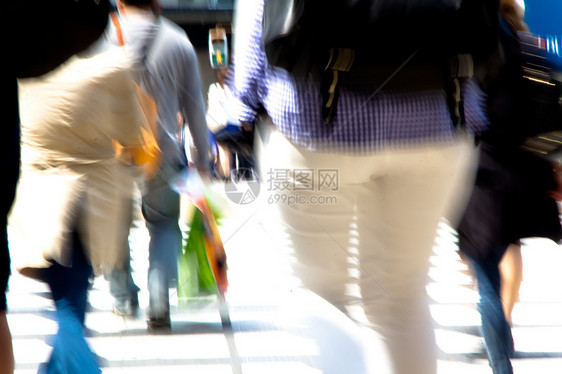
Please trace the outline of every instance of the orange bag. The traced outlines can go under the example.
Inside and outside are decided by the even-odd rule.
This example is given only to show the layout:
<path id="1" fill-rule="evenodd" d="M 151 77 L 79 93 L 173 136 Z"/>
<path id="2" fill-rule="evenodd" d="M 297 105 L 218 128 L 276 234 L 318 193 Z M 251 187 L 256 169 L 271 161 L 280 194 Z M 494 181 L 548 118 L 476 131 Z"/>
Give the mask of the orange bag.
<path id="1" fill-rule="evenodd" d="M 156 134 L 158 133 L 157 128 L 157 120 L 158 112 L 156 103 L 152 96 L 136 84 L 135 85 L 137 96 L 140 106 L 147 120 L 148 126 L 141 129 L 143 145 L 137 146 L 125 146 L 116 141 L 113 141 L 116 157 L 126 164 L 143 165 L 146 179 L 151 179 L 155 174 L 160 164 L 161 151 L 158 145 Z M 118 45 L 123 46 L 124 42 L 118 17 L 115 13 L 111 13 L 111 19 L 116 29 Z"/>

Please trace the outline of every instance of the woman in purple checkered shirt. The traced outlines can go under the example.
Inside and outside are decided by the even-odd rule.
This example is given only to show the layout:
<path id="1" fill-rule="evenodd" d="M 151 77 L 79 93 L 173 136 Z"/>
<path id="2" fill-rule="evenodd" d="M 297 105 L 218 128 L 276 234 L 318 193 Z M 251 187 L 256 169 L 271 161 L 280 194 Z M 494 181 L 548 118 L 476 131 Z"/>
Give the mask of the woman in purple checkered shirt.
<path id="1" fill-rule="evenodd" d="M 280 219 L 270 221 L 276 231 L 286 238 L 296 257 L 292 269 L 306 287 L 327 300 L 369 331 L 370 336 L 385 353 L 373 352 L 375 366 L 367 372 L 436 374 L 436 345 L 425 286 L 437 227 L 443 216 L 454 219 L 466 193 L 460 186 L 469 186 L 473 172 L 475 149 L 472 134 L 478 133 L 487 126 L 484 95 L 475 81 L 470 80 L 463 85 L 466 132 L 454 131 L 444 89 L 398 92 L 383 89 L 375 95 L 360 94 L 341 88 L 337 114 L 331 127 L 323 125 L 318 85 L 291 76 L 286 71 L 268 65 L 261 41 L 263 0 L 238 0 L 235 20 L 233 73 L 227 81 L 241 103 L 239 119 L 244 122 L 256 122 L 263 108 L 268 118 L 257 123 L 257 157 L 262 177 L 275 175 L 272 171 L 287 170 L 291 188 L 284 190 L 285 197 L 272 206 Z M 336 183 L 326 187 L 318 176 L 322 170 L 336 170 Z M 300 179 L 296 175 L 304 170 L 311 171 L 312 178 Z"/>

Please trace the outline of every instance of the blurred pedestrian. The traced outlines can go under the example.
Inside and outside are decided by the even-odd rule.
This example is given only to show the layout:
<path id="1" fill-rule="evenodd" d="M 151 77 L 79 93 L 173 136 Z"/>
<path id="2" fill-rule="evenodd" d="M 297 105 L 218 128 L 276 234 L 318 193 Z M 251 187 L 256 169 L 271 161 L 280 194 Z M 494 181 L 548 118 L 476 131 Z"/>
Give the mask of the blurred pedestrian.
<path id="1" fill-rule="evenodd" d="M 3 96 L 6 100 L 5 105 L 7 118 L 4 127 L 4 134 L 0 148 L 0 153 L 5 163 L 3 170 L 5 181 L 5 188 L 2 194 L 0 217 L 1 232 L 0 237 L 0 349 L 0 362 L 4 363 L 0 366 L 0 374 L 11 374 L 15 368 L 11 335 L 6 316 L 7 306 L 6 295 L 10 273 L 10 258 L 7 234 L 7 218 L 12 204 L 19 175 L 20 150 L 19 145 L 19 120 L 16 75 L 8 69 L 6 73 L 2 74 L 1 83 Z"/>
<path id="2" fill-rule="evenodd" d="M 158 0 L 117 0 L 119 21 L 125 45 L 132 48 L 136 58 L 146 64 L 146 69 L 140 80 L 141 86 L 155 99 L 158 110 L 158 143 L 162 152 L 159 166 L 154 176 L 144 180 L 142 191 L 142 212 L 150 235 L 149 250 L 148 288 L 149 295 L 148 329 L 166 329 L 171 328 L 169 294 L 169 286 L 177 276 L 177 258 L 181 250 L 182 236 L 179 225 L 180 197 L 169 185 L 169 179 L 187 165 L 184 146 L 179 139 L 183 139 L 182 131 L 177 124 L 177 113 L 182 113 L 188 125 L 195 144 L 196 159 L 192 160 L 202 173 L 208 175 L 210 166 L 210 152 L 208 131 L 205 119 L 205 105 L 202 94 L 198 63 L 195 51 L 188 37 L 181 28 L 157 14 Z M 119 280 L 114 278 L 110 280 L 111 288 L 127 291 L 127 284 L 118 284 Z M 117 45 L 117 36 L 115 32 L 108 35 L 111 41 Z M 135 292 L 129 292 L 129 298 L 136 298 Z M 149 48 L 145 48 L 147 40 L 151 40 Z"/>
<path id="3" fill-rule="evenodd" d="M 436 346 L 425 286 L 436 232 L 440 219 L 463 195 L 456 187 L 468 183 L 474 151 L 474 141 L 463 132 L 455 132 L 443 87 L 426 89 L 407 85 L 395 91 L 386 86 L 374 94 L 349 90 L 342 84 L 339 94 L 337 114 L 330 124 L 324 123 L 321 113 L 320 85 L 268 64 L 262 41 L 262 24 L 263 0 L 238 1 L 234 29 L 234 73 L 229 83 L 234 93 L 247 107 L 240 121 L 255 123 L 258 134 L 256 158 L 265 187 L 269 186 L 270 200 L 279 202 L 271 207 L 281 219 L 267 223 L 272 232 L 282 231 L 294 256 L 291 260 L 293 272 L 305 286 L 330 302 L 360 324 L 367 327 L 381 349 L 370 353 L 378 367 L 368 372 L 436 374 Z M 467 133 L 478 133 L 488 124 L 482 105 L 483 94 L 475 79 L 470 79 L 462 86 Z"/>
<path id="4" fill-rule="evenodd" d="M 514 352 L 514 343 L 511 330 L 511 313 L 518 294 L 522 273 L 520 239 L 527 237 L 546 237 L 557 241 L 562 238 L 557 202 L 550 196 L 550 191 L 557 189 L 551 163 L 520 147 L 526 138 L 536 135 L 541 125 L 540 118 L 546 118 L 559 127 L 562 123 L 562 114 L 558 101 L 558 92 L 553 93 L 551 107 L 544 87 L 551 87 L 537 82 L 536 92 L 527 84 L 526 73 L 523 69 L 525 62 L 520 35 L 528 30 L 523 21 L 523 11 L 514 0 L 502 0 L 500 4 L 501 22 L 500 40 L 505 61 L 494 80 L 489 82 L 487 105 L 491 123 L 489 129 L 482 134 L 479 146 L 479 159 L 477 179 L 465 213 L 459 225 L 459 250 L 468 257 L 476 278 L 480 297 L 478 308 L 481 315 L 481 326 L 490 365 L 494 374 L 511 374 L 513 370 L 510 359 Z M 541 52 L 537 49 L 533 54 L 539 56 Z M 536 70 L 540 65 L 533 65 Z"/>
<path id="5" fill-rule="evenodd" d="M 4 14 L 9 15 L 10 20 L 2 23 L 2 35 L 11 33 L 13 25 L 18 25 L 21 31 L 7 38 L 4 49 L 9 57 L 5 58 L 0 83 L 6 117 L 3 124 L 3 135 L 0 142 L 0 157 L 3 161 L 3 187 L 0 206 L 0 360 L 0 374 L 11 374 L 14 370 L 15 366 L 11 336 L 6 316 L 7 307 L 6 296 L 11 267 L 7 230 L 8 216 L 14 199 L 19 176 L 20 156 L 20 127 L 17 79 L 44 74 L 55 68 L 71 56 L 87 47 L 100 36 L 105 27 L 109 5 L 107 0 L 94 1 L 79 4 L 40 2 L 21 1 L 5 4 Z"/>
<path id="6" fill-rule="evenodd" d="M 101 40 L 47 75 L 20 81 L 20 90 L 22 141 L 22 172 L 13 209 L 10 216 L 10 228 L 12 252 L 16 266 L 21 273 L 47 283 L 55 303 L 59 328 L 54 340 L 50 360 L 39 372 L 52 373 L 100 373 L 99 365 L 84 336 L 84 330 L 88 293 L 91 276 L 110 272 L 119 259 L 119 236 L 123 229 L 126 196 L 132 194 L 132 179 L 121 173 L 120 162 L 115 155 L 114 140 L 124 145 L 140 146 L 144 144 L 143 131 L 147 131 L 147 120 L 139 103 L 134 83 L 132 60 L 127 52 L 111 46 Z"/>
<path id="7" fill-rule="evenodd" d="M 232 115 L 236 113 L 236 102 L 233 98 L 230 89 L 225 83 L 225 79 L 229 71 L 228 67 L 216 68 L 217 81 L 211 84 L 208 89 L 207 110 L 207 123 L 218 146 L 218 163 L 217 167 L 221 177 L 229 177 L 231 171 L 236 171 L 237 177 L 252 177 L 251 172 L 253 166 L 253 128 L 247 124 L 242 124 Z"/>

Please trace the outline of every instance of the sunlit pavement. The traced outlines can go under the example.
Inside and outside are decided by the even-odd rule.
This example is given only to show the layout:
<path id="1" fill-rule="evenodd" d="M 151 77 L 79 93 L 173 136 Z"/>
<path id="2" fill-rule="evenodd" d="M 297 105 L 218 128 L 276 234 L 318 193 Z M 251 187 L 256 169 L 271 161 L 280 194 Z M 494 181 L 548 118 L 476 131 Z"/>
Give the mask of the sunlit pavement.
<path id="1" fill-rule="evenodd" d="M 221 234 L 228 256 L 230 286 L 227 299 L 230 322 L 220 314 L 217 302 L 203 302 L 191 310 L 178 310 L 176 300 L 172 296 L 172 331 L 166 334 L 147 334 L 144 312 L 148 302 L 145 285 L 147 258 L 146 248 L 148 236 L 141 223 L 132 231 L 131 240 L 135 280 L 142 290 L 140 294 L 141 313 L 138 319 L 124 319 L 112 314 L 107 282 L 98 277 L 90 294 L 91 309 L 86 320 L 89 343 L 99 357 L 104 373 L 323 373 L 350 374 L 361 373 L 361 360 L 366 356 L 357 349 L 359 336 L 354 326 L 324 301 L 305 291 L 286 292 L 295 281 L 285 277 L 288 268 L 281 244 L 261 226 L 261 216 L 268 206 L 258 201 L 244 206 L 227 205 L 221 228 Z M 523 244 L 524 276 L 519 302 L 513 314 L 516 355 L 513 361 L 515 374 L 562 373 L 562 248 L 547 240 L 529 239 Z M 443 223 L 436 242 L 428 288 L 439 350 L 439 374 L 490 373 L 479 331 L 479 316 L 476 310 L 478 296 L 467 268 L 456 255 L 453 232 Z M 22 277 L 15 272 L 11 279 L 8 297 L 10 312 L 8 317 L 14 340 L 17 374 L 36 373 L 39 365 L 47 360 L 50 350 L 49 342 L 57 328 L 53 306 L 44 284 Z"/>

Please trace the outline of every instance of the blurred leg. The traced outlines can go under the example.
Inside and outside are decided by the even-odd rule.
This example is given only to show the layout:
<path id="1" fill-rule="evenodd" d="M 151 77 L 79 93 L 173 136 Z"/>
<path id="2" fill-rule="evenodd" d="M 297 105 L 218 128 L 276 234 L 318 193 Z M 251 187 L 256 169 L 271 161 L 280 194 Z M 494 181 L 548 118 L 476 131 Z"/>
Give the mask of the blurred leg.
<path id="1" fill-rule="evenodd" d="M 8 72 L 3 72 L 0 84 L 3 94 L 4 119 L 0 149 L 0 158 L 3 162 L 2 175 L 2 193 L 0 201 L 0 364 L 0 374 L 11 374 L 15 368 L 11 335 L 6 318 L 6 294 L 10 271 L 10 257 L 7 236 L 7 217 L 14 199 L 20 168 L 20 129 L 18 103 L 17 80 Z"/>
<path id="2" fill-rule="evenodd" d="M 114 299 L 113 310 L 117 315 L 128 316 L 134 316 L 137 314 L 139 305 L 138 298 L 138 293 L 140 289 L 135 283 L 132 274 L 133 270 L 131 266 L 131 251 L 129 239 L 131 229 L 134 224 L 134 214 L 140 202 L 138 191 L 139 185 L 143 176 L 141 173 L 142 170 L 137 167 L 123 164 L 120 172 L 122 207 L 123 211 L 122 215 L 123 219 L 119 235 L 121 244 L 119 248 L 122 251 L 117 262 L 115 267 L 107 277 L 110 288 L 110 292 Z"/>
<path id="3" fill-rule="evenodd" d="M 84 324 L 87 304 L 88 290 L 92 273 L 92 268 L 85 255 L 81 241 L 77 232 L 73 232 L 72 244 L 73 250 L 72 267 L 65 267 L 56 263 L 45 271 L 45 281 L 49 284 L 57 310 L 58 330 L 54 340 L 51 356 L 44 371 L 39 371 L 49 374 L 94 374 L 101 373 L 97 361 L 86 340 L 84 333 Z"/>
<path id="4" fill-rule="evenodd" d="M 14 358 L 12 344 L 12 339 L 6 317 L 6 311 L 0 311 L 0 362 L 2 363 L 0 366 L 0 374 L 12 374 L 15 368 Z"/>
<path id="5" fill-rule="evenodd" d="M 0 233 L 0 265 L 2 268 L 0 272 L 0 353 L 0 374 L 9 374 L 13 373 L 15 363 L 14 360 L 11 335 L 8 323 L 6 317 L 6 312 L 7 308 L 6 301 L 6 295 L 10 271 L 10 259 L 6 234 L 6 225 L 3 224 Z"/>
<path id="6" fill-rule="evenodd" d="M 499 262 L 503 254 L 503 250 L 498 250 L 497 253 L 486 259 L 473 260 L 474 271 L 477 279 L 480 298 L 478 306 L 481 315 L 482 323 L 482 332 L 485 342 L 490 365 L 494 374 L 511 374 L 513 371 L 510 360 L 513 354 L 514 349 L 513 340 L 510 327 L 505 318 L 500 295 L 500 283 Z"/>
<path id="7" fill-rule="evenodd" d="M 506 319 L 509 324 L 512 325 L 512 313 L 515 305 L 519 299 L 519 292 L 523 276 L 523 264 L 520 244 L 510 244 L 505 253 L 500 263 L 501 287 L 501 298 Z"/>
<path id="8" fill-rule="evenodd" d="M 77 316 L 75 306 L 64 299 L 61 299 L 56 301 L 58 323 L 59 327 L 53 343 L 53 347 L 49 361 L 44 369 L 40 369 L 40 374 L 97 374 L 101 373 L 95 355 L 91 350 L 86 340 L 84 333 L 84 327 Z"/>
<path id="9" fill-rule="evenodd" d="M 356 321 L 369 327 L 376 332 L 385 349 L 372 353 L 383 362 L 388 354 L 388 366 L 381 365 L 380 373 L 409 374 L 436 374 L 436 348 L 432 322 L 425 288 L 430 257 L 438 224 L 454 191 L 451 181 L 459 174 L 468 173 L 473 147 L 467 142 L 451 147 L 421 149 L 411 152 L 398 151 L 363 157 L 309 152 L 295 147 L 275 133 L 267 135 L 269 142 L 264 151 L 259 147 L 262 180 L 269 179 L 278 171 L 288 171 L 289 182 L 298 181 L 297 172 L 311 170 L 314 174 L 321 170 L 337 171 L 334 188 L 321 189 L 317 184 L 311 191 L 279 191 L 278 196 L 287 195 L 287 199 L 302 196 L 307 201 L 327 202 L 318 204 L 299 203 L 291 204 L 281 202 L 274 207 L 280 211 L 282 221 L 278 228 L 288 234 L 295 258 L 292 262 L 293 270 L 305 286 L 346 312 Z"/>
<path id="10" fill-rule="evenodd" d="M 131 198 L 126 205 L 128 207 L 124 221 L 122 239 L 121 238 L 123 253 L 123 257 L 121 265 L 112 270 L 106 277 L 109 282 L 110 292 L 114 299 L 113 312 L 119 315 L 126 316 L 133 316 L 137 313 L 139 304 L 138 301 L 138 294 L 139 288 L 135 283 L 132 276 L 131 259 L 131 251 L 129 243 L 129 234 L 133 219 L 133 199 Z"/>
<path id="11" fill-rule="evenodd" d="M 126 257 L 124 267 L 113 269 L 111 273 L 107 276 L 110 288 L 110 292 L 114 299 L 113 312 L 118 315 L 125 316 L 132 316 L 136 315 L 139 306 L 138 297 L 138 293 L 140 289 L 135 283 L 132 276 L 132 270 L 130 262 L 130 252 Z"/>
<path id="12" fill-rule="evenodd" d="M 386 158 L 386 167 L 383 174 L 374 175 L 370 182 L 363 185 L 358 198 L 358 230 L 361 241 L 359 248 L 361 270 L 361 282 L 362 308 L 369 325 L 382 336 L 389 352 L 394 373 L 436 373 L 436 348 L 433 321 L 430 314 L 426 288 L 429 265 L 438 224 L 443 215 L 450 207 L 454 199 L 465 199 L 454 188 L 462 183 L 452 184 L 452 180 L 461 180 L 469 177 L 473 148 L 469 142 L 462 141 L 457 145 L 439 148 L 426 148 L 408 151 L 389 151 Z"/>
<path id="13" fill-rule="evenodd" d="M 180 200 L 179 194 L 171 189 L 168 182 L 168 178 L 171 174 L 171 170 L 163 170 L 152 180 L 147 182 L 142 201 L 142 210 L 150 236 L 149 251 L 148 285 L 149 297 L 149 328 L 170 327 L 169 287 L 171 282 L 177 279 L 177 262 L 182 243 L 182 234 L 179 226 Z"/>

